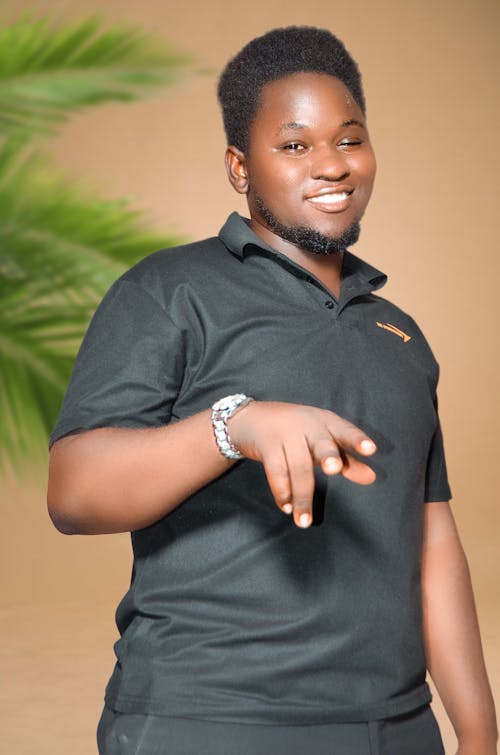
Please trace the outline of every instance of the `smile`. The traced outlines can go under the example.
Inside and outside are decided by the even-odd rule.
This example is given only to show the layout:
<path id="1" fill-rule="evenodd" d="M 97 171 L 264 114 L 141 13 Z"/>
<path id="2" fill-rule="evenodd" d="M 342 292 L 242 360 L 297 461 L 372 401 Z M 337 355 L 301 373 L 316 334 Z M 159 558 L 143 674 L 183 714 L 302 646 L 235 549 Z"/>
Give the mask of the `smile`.
<path id="1" fill-rule="evenodd" d="M 338 193 L 326 193 L 318 196 L 308 197 L 308 200 L 314 203 L 319 204 L 337 204 L 345 200 L 350 196 L 350 192 L 340 192 Z"/>
<path id="2" fill-rule="evenodd" d="M 325 211 L 329 211 L 340 212 L 347 208 L 350 203 L 350 198 L 353 192 L 352 190 L 336 191 L 331 190 L 326 192 L 320 193 L 312 196 L 306 197 L 307 201 L 314 205 L 319 209 Z"/>

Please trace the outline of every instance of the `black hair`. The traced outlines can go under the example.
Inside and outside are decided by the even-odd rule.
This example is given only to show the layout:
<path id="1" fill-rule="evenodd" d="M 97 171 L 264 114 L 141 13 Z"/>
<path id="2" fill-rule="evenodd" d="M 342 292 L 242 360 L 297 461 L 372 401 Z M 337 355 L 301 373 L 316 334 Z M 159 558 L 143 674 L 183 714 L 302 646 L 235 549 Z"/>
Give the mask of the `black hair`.
<path id="1" fill-rule="evenodd" d="M 259 37 L 253 39 L 243 47 L 237 55 L 229 61 L 222 73 L 218 85 L 218 96 L 222 111 L 224 126 L 228 143 L 243 151 L 247 150 L 249 129 L 257 111 L 262 88 L 268 83 L 299 72 L 314 72 L 328 74 L 337 78 L 346 86 L 365 115 L 365 102 L 360 72 L 356 63 L 341 41 L 328 30 L 307 26 L 291 26 L 274 29 Z"/>

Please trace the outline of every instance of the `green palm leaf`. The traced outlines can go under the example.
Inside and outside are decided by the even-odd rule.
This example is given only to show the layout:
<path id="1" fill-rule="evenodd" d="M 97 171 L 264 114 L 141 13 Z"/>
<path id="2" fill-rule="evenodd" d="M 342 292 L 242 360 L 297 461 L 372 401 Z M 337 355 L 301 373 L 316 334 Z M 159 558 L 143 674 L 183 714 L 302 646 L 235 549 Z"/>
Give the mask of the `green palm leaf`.
<path id="1" fill-rule="evenodd" d="M 63 27 L 54 25 L 49 19 L 23 16 L 9 27 L 0 28 L 0 469 L 13 468 L 18 474 L 46 459 L 48 435 L 54 424 L 66 388 L 77 349 L 93 311 L 109 286 L 131 264 L 155 249 L 178 243 L 177 239 L 149 230 L 142 214 L 123 201 L 107 201 L 79 187 L 56 171 L 32 144 L 34 138 L 54 131 L 74 110 L 104 102 L 136 100 L 159 85 L 170 84 L 189 68 L 191 60 L 160 45 L 135 29 L 108 28 L 96 17 Z"/>
<path id="2" fill-rule="evenodd" d="M 116 27 L 104 29 L 102 19 L 95 17 L 64 27 L 55 26 L 48 18 L 34 19 L 25 14 L 9 27 L 0 28 L 0 133 L 11 134 L 21 129 L 36 132 L 49 133 L 72 112 L 82 107 L 112 101 L 130 101 L 143 96 L 146 89 L 172 83 L 194 61 L 190 58 L 152 41 L 149 37 L 135 29 Z"/>
<path id="3" fill-rule="evenodd" d="M 46 458 L 47 437 L 54 424 L 69 378 L 76 351 L 92 314 L 107 288 L 128 267 L 150 251 L 177 243 L 181 240 L 148 230 L 140 213 L 130 208 L 125 200 L 109 201 L 97 199 L 60 176 L 55 175 L 52 167 L 18 138 L 11 138 L 0 149 L 0 418 L 0 466 L 9 465 L 20 471 L 24 462 Z"/>

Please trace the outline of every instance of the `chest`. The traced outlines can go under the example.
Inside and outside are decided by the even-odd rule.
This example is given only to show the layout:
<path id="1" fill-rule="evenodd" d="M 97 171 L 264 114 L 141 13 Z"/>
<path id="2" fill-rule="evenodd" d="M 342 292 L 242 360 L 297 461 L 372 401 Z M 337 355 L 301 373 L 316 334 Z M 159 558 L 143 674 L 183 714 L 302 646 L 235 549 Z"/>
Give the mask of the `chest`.
<path id="1" fill-rule="evenodd" d="M 338 315 L 321 302 L 317 306 L 287 307 L 269 306 L 258 312 L 254 306 L 240 306 L 237 317 L 219 321 L 216 326 L 206 328 L 201 347 L 192 362 L 186 365 L 186 376 L 175 412 L 182 416 L 204 409 L 223 395 L 242 391 L 260 400 L 302 403 L 329 409 L 367 428 L 384 425 L 393 436 L 420 429 L 427 436 L 433 432 L 435 424 L 434 393 L 434 366 L 420 334 L 411 332 L 406 323 L 384 311 L 385 302 L 368 300 L 352 304 Z"/>

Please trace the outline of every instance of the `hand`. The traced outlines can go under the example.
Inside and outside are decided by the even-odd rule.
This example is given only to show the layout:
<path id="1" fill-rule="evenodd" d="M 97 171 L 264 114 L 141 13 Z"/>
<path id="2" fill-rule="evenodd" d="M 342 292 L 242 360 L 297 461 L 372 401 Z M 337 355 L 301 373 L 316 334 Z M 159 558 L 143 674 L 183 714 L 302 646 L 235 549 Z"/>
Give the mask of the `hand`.
<path id="1" fill-rule="evenodd" d="M 364 485 L 371 484 L 376 478 L 374 471 L 355 457 L 354 453 L 366 456 L 372 455 L 376 449 L 375 443 L 360 429 L 331 411 L 305 405 L 277 402 L 252 401 L 228 420 L 228 430 L 232 443 L 245 457 L 259 461 L 263 464 L 270 488 L 277 505 L 285 514 L 293 513 L 295 524 L 301 527 L 308 527 L 312 521 L 312 502 L 314 490 L 314 466 L 318 464 L 327 475 L 341 474 L 352 482 Z"/>

